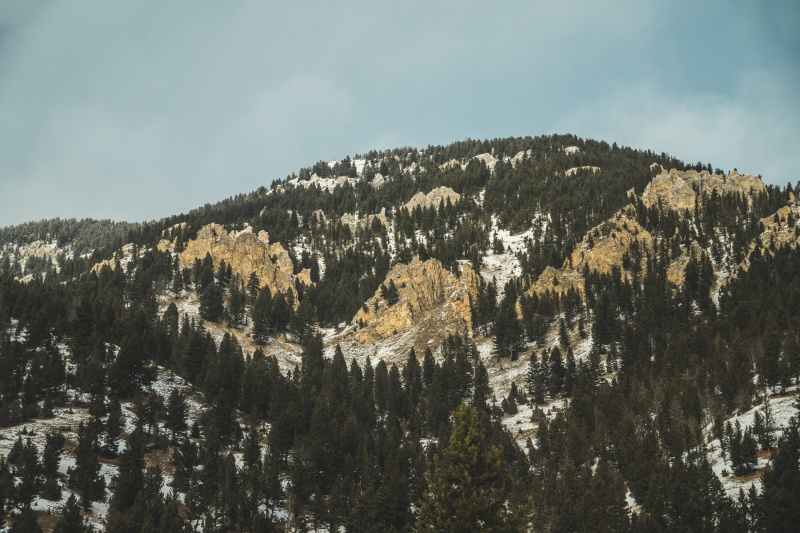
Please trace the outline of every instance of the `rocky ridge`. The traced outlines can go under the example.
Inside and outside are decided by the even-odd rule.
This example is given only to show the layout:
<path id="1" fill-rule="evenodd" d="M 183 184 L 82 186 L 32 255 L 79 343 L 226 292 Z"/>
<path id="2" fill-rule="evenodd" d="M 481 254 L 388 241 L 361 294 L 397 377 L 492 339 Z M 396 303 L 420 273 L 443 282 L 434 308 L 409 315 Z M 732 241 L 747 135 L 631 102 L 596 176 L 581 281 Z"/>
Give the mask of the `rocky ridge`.
<path id="1" fill-rule="evenodd" d="M 448 187 L 440 186 L 425 194 L 421 192 L 416 193 L 404 206 L 410 213 L 418 206 L 426 209 L 432 206 L 437 209 L 441 204 L 447 200 L 454 204 L 460 201 L 461 195 L 457 193 Z"/>
<path id="2" fill-rule="evenodd" d="M 635 240 L 643 257 L 652 250 L 656 242 L 653 236 L 636 221 L 634 204 L 623 208 L 612 217 L 589 232 L 567 258 L 560 269 L 549 267 L 530 285 L 529 294 L 553 291 L 561 294 L 572 288 L 582 291 L 584 286 L 583 270 L 588 266 L 589 270 L 608 274 L 615 268 L 619 268 L 624 278 L 630 279 L 631 270 L 623 268 L 623 258 Z M 647 185 L 641 197 L 642 203 L 647 207 L 661 206 L 678 210 L 694 209 L 698 196 L 709 195 L 716 191 L 720 194 L 741 194 L 751 202 L 754 195 L 765 192 L 766 188 L 760 178 L 731 172 L 728 176 L 692 171 L 673 170 L 663 171 Z M 800 208 L 788 206 L 781 209 L 776 217 L 764 218 L 765 233 L 761 237 L 762 243 L 775 241 L 779 244 L 796 241 L 795 230 L 789 225 L 789 213 Z M 677 286 L 683 283 L 686 265 L 691 257 L 708 253 L 694 240 L 670 264 L 667 271 L 668 279 Z M 629 197 L 636 199 L 635 192 L 629 191 Z"/>
<path id="3" fill-rule="evenodd" d="M 731 194 L 736 193 L 743 194 L 750 202 L 755 194 L 762 193 L 767 190 L 760 178 L 749 175 L 740 175 L 736 170 L 727 175 L 713 174 L 706 171 L 699 172 L 693 171 L 680 171 L 673 169 L 669 171 L 663 171 L 652 180 L 645 189 L 642 195 L 642 201 L 646 207 L 652 207 L 660 204 L 677 209 L 694 209 L 698 195 L 710 195 L 714 190 L 720 194 Z"/>
<path id="4" fill-rule="evenodd" d="M 388 275 L 383 285 L 388 287 L 391 280 L 398 291 L 397 303 L 391 304 L 383 298 L 381 288 L 365 303 L 352 320 L 352 324 L 358 327 L 354 340 L 360 343 L 372 343 L 408 331 L 424 322 L 430 322 L 443 337 L 446 332 L 458 332 L 471 329 L 470 297 L 476 296 L 479 279 L 469 264 L 462 265 L 458 276 L 445 269 L 438 260 L 432 259 L 423 262 L 417 256 L 410 264 L 397 264 Z"/>
<path id="5" fill-rule="evenodd" d="M 311 285 L 310 272 L 307 268 L 295 276 L 294 266 L 287 250 L 279 243 L 270 244 L 267 232 L 262 231 L 255 235 L 250 227 L 238 232 L 228 232 L 220 224 L 209 224 L 199 230 L 196 238 L 188 242 L 184 251 L 178 255 L 180 267 L 192 268 L 196 259 L 203 260 L 207 253 L 211 255 L 216 268 L 223 259 L 231 268 L 233 274 L 247 280 L 252 272 L 256 272 L 262 287 L 268 285 L 273 294 L 278 291 L 295 293 L 295 280 L 299 279 L 304 284 Z"/>

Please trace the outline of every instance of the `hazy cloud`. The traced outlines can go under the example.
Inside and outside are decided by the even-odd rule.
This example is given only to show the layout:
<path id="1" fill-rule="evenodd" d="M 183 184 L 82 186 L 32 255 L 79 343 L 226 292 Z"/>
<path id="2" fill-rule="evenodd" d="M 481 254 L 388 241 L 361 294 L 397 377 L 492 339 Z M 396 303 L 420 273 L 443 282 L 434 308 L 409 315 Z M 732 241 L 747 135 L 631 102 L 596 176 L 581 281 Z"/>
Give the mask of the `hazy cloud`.
<path id="1" fill-rule="evenodd" d="M 688 161 L 702 160 L 727 169 L 737 167 L 780 183 L 797 179 L 790 156 L 800 140 L 796 91 L 800 77 L 798 9 L 794 2 L 502 2 L 417 2 L 387 5 L 373 2 L 304 2 L 285 5 L 258 1 L 183 3 L 97 0 L 33 2 L 0 0 L 0 225 L 58 216 L 140 220 L 165 216 L 254 189 L 320 160 L 402 145 L 444 144 L 461 139 L 568 132 L 673 154 Z"/>

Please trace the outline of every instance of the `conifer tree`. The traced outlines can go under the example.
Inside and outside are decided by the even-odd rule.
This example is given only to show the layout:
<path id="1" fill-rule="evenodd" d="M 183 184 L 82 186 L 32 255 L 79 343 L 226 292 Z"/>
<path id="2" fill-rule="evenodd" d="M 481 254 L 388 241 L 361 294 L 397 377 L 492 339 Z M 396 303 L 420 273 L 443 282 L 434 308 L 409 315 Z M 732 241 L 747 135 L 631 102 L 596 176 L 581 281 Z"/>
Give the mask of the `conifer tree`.
<path id="1" fill-rule="evenodd" d="M 172 439 L 175 440 L 177 434 L 182 434 L 188 428 L 186 420 L 186 414 L 187 408 L 185 396 L 182 392 L 175 388 L 173 388 L 170 394 L 167 405 L 166 426 L 172 433 Z"/>
<path id="2" fill-rule="evenodd" d="M 89 533 L 93 531 L 81 514 L 77 501 L 74 495 L 70 495 L 64 507 L 61 511 L 61 515 L 53 530 L 53 533 Z"/>
<path id="3" fill-rule="evenodd" d="M 202 293 L 200 299 L 200 309 L 199 307 L 200 316 L 206 320 L 213 322 L 218 322 L 223 318 L 224 307 L 222 301 L 222 290 L 215 284 L 211 282 Z"/>
<path id="4" fill-rule="evenodd" d="M 125 449 L 120 457 L 118 473 L 112 483 L 113 493 L 110 503 L 112 511 L 125 512 L 134 504 L 137 496 L 144 486 L 144 447 L 142 431 L 137 428 L 129 437 Z"/>
<path id="5" fill-rule="evenodd" d="M 506 531 L 524 531 L 528 528 L 533 506 L 529 504 L 517 506 L 510 504 L 509 499 L 516 486 L 507 469 L 501 448 L 487 442 L 484 428 L 478 410 L 463 403 L 455 412 L 453 427 L 448 446 L 435 458 L 432 468 L 427 472 L 428 489 L 423 495 L 417 526 L 420 531 L 453 532 Z"/>
<path id="6" fill-rule="evenodd" d="M 81 496 L 81 504 L 84 510 L 90 510 L 93 502 L 103 501 L 106 484 L 104 477 L 100 475 L 100 464 L 94 448 L 95 435 L 91 424 L 84 425 L 81 421 L 78 432 L 78 444 L 76 452 L 76 466 L 68 471 L 69 478 L 68 485 L 72 488 L 78 490 Z"/>
<path id="7" fill-rule="evenodd" d="M 22 507 L 20 512 L 16 517 L 8 532 L 12 533 L 42 533 L 42 529 L 39 525 L 35 515 L 29 504 Z"/>

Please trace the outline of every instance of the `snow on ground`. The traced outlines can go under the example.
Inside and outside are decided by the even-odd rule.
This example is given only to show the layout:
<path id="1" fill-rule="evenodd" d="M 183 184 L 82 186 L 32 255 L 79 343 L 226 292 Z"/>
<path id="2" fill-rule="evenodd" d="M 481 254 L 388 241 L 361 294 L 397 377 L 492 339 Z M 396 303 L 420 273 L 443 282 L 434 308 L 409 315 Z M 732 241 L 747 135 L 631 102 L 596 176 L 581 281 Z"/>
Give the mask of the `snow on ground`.
<path id="1" fill-rule="evenodd" d="M 714 472 L 720 480 L 726 493 L 733 498 L 737 497 L 741 488 L 746 494 L 753 485 L 758 491 L 760 487 L 759 479 L 770 460 L 767 454 L 759 453 L 756 472 L 743 476 L 733 476 L 730 462 L 722 457 L 719 438 L 708 442 L 708 460 Z M 794 387 L 790 387 L 786 394 L 770 397 L 769 402 L 776 429 L 773 435 L 776 439 L 780 437 L 783 428 L 787 427 L 791 417 L 798 416 L 798 411 L 794 406 Z M 746 412 L 727 419 L 733 427 L 738 420 L 743 431 L 748 427 L 753 425 L 755 412 L 763 414 L 765 406 L 761 403 Z M 710 436 L 711 426 L 709 425 L 705 430 L 705 434 Z"/>
<path id="2" fill-rule="evenodd" d="M 289 342 L 284 335 L 270 338 L 268 344 L 264 346 L 257 346 L 251 337 L 252 323 L 248 322 L 248 326 L 241 328 L 231 328 L 222 323 L 214 323 L 205 321 L 199 317 L 199 309 L 200 303 L 196 294 L 191 291 L 184 291 L 185 297 L 177 300 L 168 298 L 161 302 L 161 314 L 165 311 L 170 302 L 174 302 L 178 310 L 180 324 L 185 314 L 197 321 L 201 322 L 217 344 L 221 342 L 226 333 L 235 337 L 242 348 L 244 355 L 251 355 L 257 348 L 261 348 L 266 356 L 275 356 L 283 373 L 293 370 L 295 366 L 300 364 L 302 351 L 299 345 Z"/>
<path id="3" fill-rule="evenodd" d="M 487 282 L 494 278 L 497 280 L 498 298 L 502 293 L 506 283 L 513 278 L 518 278 L 522 273 L 521 267 L 516 254 L 526 249 L 526 240 L 532 239 L 533 233 L 532 228 L 518 234 L 512 235 L 509 230 L 500 228 L 498 219 L 493 216 L 492 225 L 492 239 L 495 235 L 503 244 L 505 252 L 497 254 L 490 250 L 487 255 L 481 258 L 482 265 L 481 274 Z"/>

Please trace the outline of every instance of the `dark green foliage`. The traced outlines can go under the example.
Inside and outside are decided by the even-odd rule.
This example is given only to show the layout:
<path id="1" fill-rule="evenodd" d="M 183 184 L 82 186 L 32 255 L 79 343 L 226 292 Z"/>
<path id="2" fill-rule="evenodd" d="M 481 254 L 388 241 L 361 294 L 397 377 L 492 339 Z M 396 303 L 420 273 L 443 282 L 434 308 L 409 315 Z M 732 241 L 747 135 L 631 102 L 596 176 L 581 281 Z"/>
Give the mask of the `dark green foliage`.
<path id="1" fill-rule="evenodd" d="M 386 301 L 388 306 L 394 305 L 399 300 L 399 296 L 397 288 L 394 283 L 390 278 L 388 286 L 382 284 L 380 288 L 381 296 Z"/>
<path id="2" fill-rule="evenodd" d="M 200 316 L 206 320 L 213 322 L 218 322 L 222 320 L 224 309 L 222 298 L 222 291 L 219 286 L 213 283 L 209 283 L 207 287 L 203 291 L 200 297 Z"/>
<path id="3" fill-rule="evenodd" d="M 16 517 L 10 529 L 10 533 L 42 533 L 42 529 L 39 525 L 37 520 L 30 506 L 31 505 L 25 505 Z"/>
<path id="4" fill-rule="evenodd" d="M 108 531 L 255 530 L 324 527 L 330 530 L 418 530 L 429 523 L 413 514 L 428 497 L 425 472 L 444 476 L 459 445 L 452 414 L 464 402 L 477 411 L 484 456 L 494 458 L 475 466 L 475 475 L 511 481 L 488 493 L 490 503 L 508 499 L 508 510 L 536 501 L 535 529 L 546 531 L 782 531 L 796 523 L 796 447 L 790 431 L 778 442 L 764 398 L 792 386 L 800 372 L 800 252 L 789 247 L 760 249 L 713 295 L 722 270 L 741 263 L 760 230 L 759 221 L 787 203 L 789 188 L 751 197 L 703 195 L 695 212 L 679 212 L 634 200 L 631 215 L 656 239 L 654 248 L 630 245 L 619 268 L 604 273 L 583 269 L 583 290 L 527 291 L 547 266 L 561 267 L 588 230 L 590 246 L 609 236 L 603 221 L 641 192 L 653 175 L 652 162 L 680 169 L 690 168 L 670 157 L 567 136 L 479 141 L 366 154 L 373 161 L 357 184 L 332 189 L 294 187 L 281 180 L 282 192 L 255 191 L 160 222 L 131 226 L 131 232 L 86 257 L 63 258 L 59 274 L 48 261 L 0 262 L 0 425 L 18 425 L 63 406 L 87 408 L 93 420 L 80 429 L 77 464 L 68 481 L 87 507 L 101 495 L 97 454 L 114 459 L 122 429 L 120 401 L 134 403 L 139 425 L 122 456 L 107 526 Z M 316 328 L 346 324 L 376 291 L 388 305 L 398 305 L 400 287 L 386 279 L 394 264 L 433 257 L 456 275 L 467 262 L 477 273 L 488 248 L 504 254 L 500 238 L 492 239 L 496 221 L 511 232 L 532 230 L 518 258 L 523 274 L 502 287 L 481 281 L 470 302 L 473 337 L 492 336 L 499 367 L 520 355 L 529 358 L 526 382 L 540 427 L 526 455 L 500 426 L 498 402 L 511 414 L 527 397 L 515 387 L 494 393 L 470 335 L 453 335 L 423 353 L 397 354 L 375 366 L 338 347 L 326 356 Z M 183 271 L 174 257 L 154 247 L 162 237 L 175 242 L 178 253 L 210 221 L 237 232 L 248 224 L 288 250 L 296 272 L 310 268 L 311 286 L 297 282 L 292 291 L 274 294 L 252 274 L 245 284 L 208 255 Z M 0 513 L 39 496 L 55 496 L 59 445 L 51 435 L 41 460 L 21 438 L 0 467 Z M 274 337 L 302 344 L 302 368 L 286 374 L 274 356 L 245 353 L 233 335 L 215 341 L 202 320 L 191 319 L 172 304 L 160 315 L 162 296 L 193 289 L 201 297 L 203 319 L 242 327 L 252 319 L 252 339 L 263 347 Z M 708 442 L 702 428 L 711 420 L 714 437 L 723 439 L 734 474 L 752 471 L 757 448 L 775 453 L 764 477 L 764 493 L 727 499 L 704 459 Z M 175 391 L 161 406 L 150 385 L 158 365 L 183 377 L 200 397 L 201 413 L 186 436 L 187 400 Z M 176 468 L 172 487 L 185 503 L 161 496 L 161 473 L 144 469 L 144 450 L 168 448 Z M 463 200 L 427 209 L 395 208 L 417 193 L 443 185 L 453 188 Z M 129 266 L 88 271 L 91 265 L 119 250 L 123 242 L 135 243 Z M 323 161 L 297 177 L 357 175 L 349 158 L 332 169 Z M 364 217 L 386 208 L 387 227 L 377 218 L 355 230 L 340 221 L 344 212 Z M 761 403 L 752 427 L 726 429 L 725 421 Z M 685 284 L 673 287 L 666 272 L 685 251 Z M 594 346 L 587 357 L 574 355 L 569 345 L 592 332 Z M 587 165 L 600 166 L 602 171 L 563 177 L 564 169 Z M 490 152 L 500 159 L 493 171 L 472 156 Z M 624 496 L 629 488 L 641 511 L 629 518 Z M 65 511 L 76 531 L 81 529 L 74 500 Z M 512 166 L 502 159 L 524 150 L 531 153 Z M 24 271 L 41 274 L 27 284 L 13 279 Z M 367 185 L 378 171 L 387 179 L 379 189 Z M 290 511 L 290 523 L 277 524 L 279 507 Z M 11 233 L 22 243 L 33 237 L 13 227 Z M 244 450 L 244 466 L 238 469 L 232 452 Z M 162 422 L 174 439 L 158 436 Z M 426 171 L 403 172 L 413 162 Z M 439 168 L 453 158 L 466 164 Z M 554 399 L 564 407 L 541 406 Z M 459 511 L 487 509 L 479 504 Z"/>
<path id="5" fill-rule="evenodd" d="M 92 530 L 81 514 L 77 501 L 74 495 L 70 495 L 64 507 L 61 512 L 61 516 L 53 529 L 53 533 L 88 533 Z"/>
<path id="6" fill-rule="evenodd" d="M 432 469 L 427 472 L 428 489 L 423 495 L 417 527 L 422 531 L 450 531 L 454 532 L 487 531 L 523 531 L 527 530 L 533 506 L 528 502 L 520 506 L 509 506 L 509 499 L 515 487 L 515 481 L 506 469 L 510 466 L 504 463 L 502 449 L 486 442 L 485 430 L 478 410 L 463 404 L 456 410 L 452 433 L 449 438 L 449 444 L 435 460 Z"/>
<path id="7" fill-rule="evenodd" d="M 76 466 L 68 471 L 69 479 L 68 483 L 69 487 L 79 491 L 81 498 L 81 505 L 85 510 L 89 510 L 94 502 L 103 501 L 106 484 L 104 477 L 100 475 L 100 465 L 94 445 L 96 441 L 96 430 L 94 424 L 85 424 L 81 423 L 78 432 L 78 445 L 75 454 Z"/>

